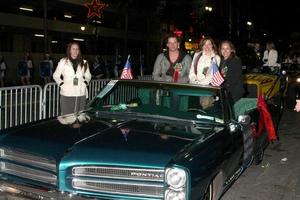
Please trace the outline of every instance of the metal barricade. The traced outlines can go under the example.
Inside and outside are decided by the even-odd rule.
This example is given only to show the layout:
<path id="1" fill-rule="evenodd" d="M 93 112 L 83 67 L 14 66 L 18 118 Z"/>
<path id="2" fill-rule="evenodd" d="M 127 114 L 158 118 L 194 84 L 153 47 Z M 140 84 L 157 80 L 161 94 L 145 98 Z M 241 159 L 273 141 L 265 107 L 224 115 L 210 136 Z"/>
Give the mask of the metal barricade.
<path id="1" fill-rule="evenodd" d="M 54 82 L 53 83 L 49 83 L 44 86 L 43 93 L 43 103 L 42 101 L 43 109 L 43 119 L 45 119 L 58 116 L 60 113 L 60 109 L 59 102 L 60 98 L 59 89 L 58 85 Z M 95 80 L 91 80 L 89 85 L 88 88 L 88 97 L 87 102 L 91 101 L 99 92 L 110 80 L 108 79 L 99 79 Z"/>
<path id="2" fill-rule="evenodd" d="M 58 116 L 60 112 L 59 101 L 59 89 L 58 85 L 54 82 L 53 82 L 45 85 L 43 89 L 43 98 L 42 102 L 43 108 L 43 114 L 42 119 L 45 119 L 53 117 Z"/>
<path id="3" fill-rule="evenodd" d="M 91 80 L 88 87 L 88 102 L 92 100 L 100 91 L 110 80 L 111 79 L 93 79 L 95 80 Z"/>
<path id="4" fill-rule="evenodd" d="M 0 130 L 19 125 L 35 121 L 41 119 L 42 115 L 42 90 L 41 86 L 37 85 L 29 85 L 31 86 L 26 86 L 8 87 L 0 88 Z"/>
<path id="5" fill-rule="evenodd" d="M 153 80 L 153 76 L 151 75 L 145 75 L 141 76 L 138 76 L 138 80 Z"/>
<path id="6" fill-rule="evenodd" d="M 60 95 L 59 92 L 59 88 L 57 84 L 53 82 L 45 85 L 43 89 L 38 85 L 24 86 L 10 87 L 0 88 L 0 130 L 3 129 L 19 125 L 26 123 L 58 116 L 60 114 L 59 99 Z M 106 101 L 111 104 L 115 104 L 117 102 L 125 102 L 137 96 L 137 92 L 131 87 L 118 87 L 115 92 L 112 93 Z M 88 97 L 87 101 L 90 102 L 110 80 L 108 79 L 98 79 L 96 80 L 91 80 L 91 81 L 88 87 Z M 138 76 L 138 80 L 152 80 L 152 75 Z"/>

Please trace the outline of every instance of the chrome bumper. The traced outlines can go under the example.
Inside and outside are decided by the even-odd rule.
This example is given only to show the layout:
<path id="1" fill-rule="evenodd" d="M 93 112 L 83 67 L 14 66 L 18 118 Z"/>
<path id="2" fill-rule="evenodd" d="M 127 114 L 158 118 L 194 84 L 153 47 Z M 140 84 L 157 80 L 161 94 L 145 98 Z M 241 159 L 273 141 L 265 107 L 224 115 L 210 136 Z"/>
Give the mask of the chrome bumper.
<path id="1" fill-rule="evenodd" d="M 48 190 L 37 188 L 32 187 L 24 185 L 12 183 L 4 182 L 5 181 L 0 181 L 0 199 L 17 200 L 25 200 L 29 199 L 38 200 L 87 200 L 91 198 L 87 198 L 76 196 L 76 194 L 64 193 L 60 192 L 56 190 Z"/>

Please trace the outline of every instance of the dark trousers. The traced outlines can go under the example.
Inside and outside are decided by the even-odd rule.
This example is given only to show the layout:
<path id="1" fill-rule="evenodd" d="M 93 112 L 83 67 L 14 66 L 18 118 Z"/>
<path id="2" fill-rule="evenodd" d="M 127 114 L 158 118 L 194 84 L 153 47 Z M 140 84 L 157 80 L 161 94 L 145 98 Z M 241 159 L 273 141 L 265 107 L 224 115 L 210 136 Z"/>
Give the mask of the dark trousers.
<path id="1" fill-rule="evenodd" d="M 82 96 L 74 97 L 65 96 L 61 95 L 60 97 L 60 101 L 61 115 L 64 115 L 74 113 L 81 111 L 85 109 L 86 101 L 86 96 Z"/>

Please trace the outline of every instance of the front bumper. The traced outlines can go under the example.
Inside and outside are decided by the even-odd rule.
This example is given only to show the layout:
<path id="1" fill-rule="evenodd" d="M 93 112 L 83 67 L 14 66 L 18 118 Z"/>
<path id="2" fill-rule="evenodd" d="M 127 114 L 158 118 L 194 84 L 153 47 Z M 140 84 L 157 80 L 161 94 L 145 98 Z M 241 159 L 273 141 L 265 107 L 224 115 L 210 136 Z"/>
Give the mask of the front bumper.
<path id="1" fill-rule="evenodd" d="M 41 188 L 35 188 L 30 186 L 13 183 L 9 183 L 5 181 L 0 181 L 0 199 L 17 200 L 86 200 L 91 198 L 86 198 L 78 196 L 75 195 L 77 194 L 63 193 L 56 190 L 48 190 Z"/>

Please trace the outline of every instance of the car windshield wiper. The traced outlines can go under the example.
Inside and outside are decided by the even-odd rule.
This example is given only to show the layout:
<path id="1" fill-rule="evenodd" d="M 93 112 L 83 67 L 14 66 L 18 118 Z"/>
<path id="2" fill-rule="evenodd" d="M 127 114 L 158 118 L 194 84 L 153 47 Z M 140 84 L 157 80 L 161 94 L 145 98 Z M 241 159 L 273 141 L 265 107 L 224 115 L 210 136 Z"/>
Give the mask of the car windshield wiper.
<path id="1" fill-rule="evenodd" d="M 201 116 L 200 119 L 198 115 L 197 116 L 197 120 L 186 119 L 182 118 L 168 116 L 151 114 L 147 113 L 133 112 L 128 111 L 124 112 L 98 111 L 100 110 L 98 110 L 94 112 L 98 115 L 98 116 L 102 114 L 108 116 L 118 116 L 122 117 L 126 116 L 127 118 L 134 119 L 141 119 L 149 121 L 176 121 L 176 123 L 191 124 L 196 126 L 199 124 L 203 125 L 204 124 L 215 125 L 219 125 L 223 124 L 223 120 L 216 118 L 207 116 L 205 117 Z"/>

